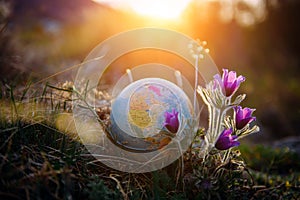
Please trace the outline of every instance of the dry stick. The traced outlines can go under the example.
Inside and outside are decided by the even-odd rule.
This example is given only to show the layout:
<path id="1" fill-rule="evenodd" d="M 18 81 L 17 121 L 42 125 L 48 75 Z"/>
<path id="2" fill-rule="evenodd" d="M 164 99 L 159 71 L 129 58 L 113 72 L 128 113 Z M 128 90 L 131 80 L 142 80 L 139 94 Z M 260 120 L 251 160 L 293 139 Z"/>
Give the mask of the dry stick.
<path id="1" fill-rule="evenodd" d="M 117 186 L 122 194 L 124 199 L 124 200 L 128 200 L 128 197 L 124 191 L 121 184 L 118 179 L 117 179 L 112 175 L 114 174 L 110 174 L 109 177 L 114 180 L 117 184 Z"/>

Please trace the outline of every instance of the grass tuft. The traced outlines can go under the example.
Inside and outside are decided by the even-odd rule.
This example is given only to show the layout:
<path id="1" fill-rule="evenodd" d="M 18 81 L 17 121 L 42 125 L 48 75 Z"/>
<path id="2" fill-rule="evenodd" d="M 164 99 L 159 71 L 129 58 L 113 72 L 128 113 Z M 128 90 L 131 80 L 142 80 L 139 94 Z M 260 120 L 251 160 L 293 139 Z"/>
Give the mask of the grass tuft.
<path id="1" fill-rule="evenodd" d="M 300 175 L 299 156 L 287 149 L 273 149 L 262 146 L 251 147 L 244 145 L 240 147 L 240 151 L 233 151 L 231 156 L 237 159 L 222 164 L 218 162 L 214 155 L 208 157 L 206 163 L 197 157 L 197 150 L 191 148 L 177 161 L 163 169 L 151 173 L 133 174 L 118 171 L 109 168 L 98 161 L 90 154 L 81 142 L 77 134 L 72 113 L 71 101 L 74 90 L 71 82 L 54 85 L 47 83 L 40 93 L 32 88 L 29 82 L 21 93 L 6 85 L 1 85 L 0 127 L 0 199 L 269 199 L 273 198 L 280 199 L 295 199 L 300 198 Z M 102 119 L 106 119 L 109 114 L 109 108 L 94 112 Z M 98 98 L 109 99 L 108 95 L 103 91 L 94 91 Z M 203 130 L 198 130 L 200 138 Z M 87 96 L 86 92 L 81 95 Z"/>

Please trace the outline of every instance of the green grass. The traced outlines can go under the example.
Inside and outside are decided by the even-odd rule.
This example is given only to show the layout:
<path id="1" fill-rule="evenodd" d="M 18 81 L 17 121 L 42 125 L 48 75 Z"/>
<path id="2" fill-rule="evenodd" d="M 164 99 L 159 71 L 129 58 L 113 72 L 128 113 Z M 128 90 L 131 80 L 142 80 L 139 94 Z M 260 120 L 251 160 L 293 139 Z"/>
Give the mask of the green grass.
<path id="1" fill-rule="evenodd" d="M 193 149 L 184 155 L 184 174 L 181 173 L 181 161 L 177 161 L 163 169 L 151 173 L 133 174 L 117 171 L 102 164 L 89 154 L 76 134 L 68 97 L 68 91 L 59 85 L 54 87 L 45 87 L 41 92 L 32 92 L 27 87 L 20 93 L 16 92 L 9 86 L 0 87 L 5 89 L 1 91 L 0 120 L 0 199 L 300 199 L 300 164 L 298 155 L 286 149 L 274 149 L 262 146 L 251 146 L 243 145 L 239 147 L 242 155 L 235 161 L 220 167 L 213 159 L 205 164 L 193 156 Z M 28 98 L 28 94 L 35 94 L 35 98 Z"/>

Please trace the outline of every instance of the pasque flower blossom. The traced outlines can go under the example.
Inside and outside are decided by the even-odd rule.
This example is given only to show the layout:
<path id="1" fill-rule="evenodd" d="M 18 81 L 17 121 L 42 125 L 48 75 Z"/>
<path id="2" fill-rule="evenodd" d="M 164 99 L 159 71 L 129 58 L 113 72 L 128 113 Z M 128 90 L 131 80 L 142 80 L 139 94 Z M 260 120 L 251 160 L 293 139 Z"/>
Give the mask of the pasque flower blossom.
<path id="1" fill-rule="evenodd" d="M 220 136 L 219 137 L 215 145 L 215 147 L 219 150 L 226 150 L 232 147 L 240 145 L 240 142 L 237 141 L 237 137 L 236 135 L 232 135 L 233 131 L 231 128 L 229 129 L 224 129 Z"/>
<path id="2" fill-rule="evenodd" d="M 242 108 L 241 106 L 236 106 L 235 108 L 234 106 L 235 113 L 235 117 L 236 127 L 237 129 L 241 129 L 245 127 L 248 124 L 255 120 L 256 120 L 256 118 L 251 116 L 253 115 L 252 114 L 255 110 L 256 109 L 252 109 L 245 107 L 246 108 Z"/>
<path id="3" fill-rule="evenodd" d="M 171 133 L 176 133 L 178 131 L 179 125 L 178 112 L 174 109 L 172 109 L 172 112 L 170 112 L 166 111 L 164 115 L 165 116 L 165 120 L 164 125 Z"/>
<path id="4" fill-rule="evenodd" d="M 239 87 L 241 82 L 245 81 L 245 77 L 241 76 L 236 77 L 236 73 L 237 72 L 233 71 L 228 72 L 228 69 L 223 69 L 223 74 L 221 79 L 221 76 L 218 74 L 217 73 L 214 77 L 215 80 L 220 86 L 224 95 L 227 97 L 229 97 L 234 94 Z"/>

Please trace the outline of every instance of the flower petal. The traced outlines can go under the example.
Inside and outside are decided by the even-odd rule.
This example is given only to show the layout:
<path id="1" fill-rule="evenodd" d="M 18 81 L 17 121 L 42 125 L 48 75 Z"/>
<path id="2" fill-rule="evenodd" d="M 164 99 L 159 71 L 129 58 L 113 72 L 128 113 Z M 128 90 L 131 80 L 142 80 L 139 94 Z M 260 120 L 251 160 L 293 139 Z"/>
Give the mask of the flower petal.
<path id="1" fill-rule="evenodd" d="M 236 72 L 234 71 L 229 71 L 228 73 L 228 69 L 223 69 L 222 79 L 219 74 L 218 74 L 214 76 L 215 81 L 219 84 L 222 90 L 223 94 L 227 97 L 228 97 L 234 94 L 239 87 L 241 82 L 245 81 L 245 78 L 242 76 L 236 77 Z"/>
<path id="2" fill-rule="evenodd" d="M 232 147 L 237 146 L 240 144 L 237 140 L 237 136 L 235 135 L 231 135 L 233 131 L 232 129 L 224 129 L 220 136 L 219 137 L 215 145 L 216 148 L 220 150 L 226 150 Z"/>
<path id="3" fill-rule="evenodd" d="M 172 109 L 172 112 L 165 111 L 167 112 L 164 113 L 165 119 L 165 123 L 164 121 L 163 126 L 169 130 L 170 132 L 175 133 L 178 131 L 179 125 L 178 112 L 174 109 Z"/>
<path id="4" fill-rule="evenodd" d="M 234 108 L 235 112 L 236 127 L 237 129 L 241 129 L 245 127 L 248 124 L 255 120 L 256 120 L 256 118 L 251 116 L 253 115 L 252 114 L 255 110 L 256 109 L 251 109 L 246 107 L 242 109 L 242 107 L 238 106 Z"/>

